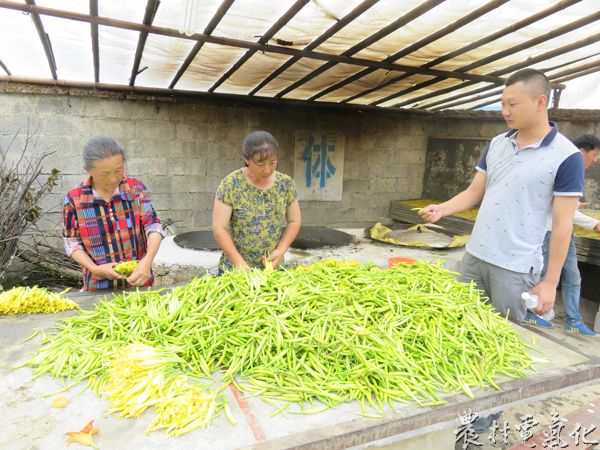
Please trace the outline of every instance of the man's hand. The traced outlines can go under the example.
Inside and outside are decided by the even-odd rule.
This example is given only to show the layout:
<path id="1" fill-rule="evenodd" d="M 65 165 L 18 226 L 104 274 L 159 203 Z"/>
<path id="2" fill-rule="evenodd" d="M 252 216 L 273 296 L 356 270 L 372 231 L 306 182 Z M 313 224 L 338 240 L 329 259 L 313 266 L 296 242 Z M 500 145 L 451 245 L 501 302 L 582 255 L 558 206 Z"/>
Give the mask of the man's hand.
<path id="1" fill-rule="evenodd" d="M 418 211 L 418 213 L 424 220 L 428 222 L 433 223 L 441 219 L 446 214 L 444 214 L 440 205 L 432 204 L 427 206 L 426 206 Z"/>
<path id="2" fill-rule="evenodd" d="M 540 316 L 545 314 L 551 310 L 554 306 L 556 295 L 556 290 L 557 286 L 552 283 L 546 281 L 542 281 L 529 291 L 530 294 L 535 294 L 539 298 L 537 307 L 532 311 Z"/>
<path id="3" fill-rule="evenodd" d="M 113 269 L 117 264 L 115 261 L 110 263 L 103 264 L 101 265 L 97 265 L 91 272 L 94 277 L 104 279 L 113 280 L 121 278 L 121 275 L 114 271 Z"/>
<path id="4" fill-rule="evenodd" d="M 132 285 L 138 287 L 142 286 L 148 282 L 152 276 L 151 269 L 151 264 L 143 258 L 138 263 L 131 275 L 127 278 L 127 282 Z"/>
<path id="5" fill-rule="evenodd" d="M 597 233 L 600 233 L 600 222 L 598 222 L 594 228 L 593 230 Z"/>

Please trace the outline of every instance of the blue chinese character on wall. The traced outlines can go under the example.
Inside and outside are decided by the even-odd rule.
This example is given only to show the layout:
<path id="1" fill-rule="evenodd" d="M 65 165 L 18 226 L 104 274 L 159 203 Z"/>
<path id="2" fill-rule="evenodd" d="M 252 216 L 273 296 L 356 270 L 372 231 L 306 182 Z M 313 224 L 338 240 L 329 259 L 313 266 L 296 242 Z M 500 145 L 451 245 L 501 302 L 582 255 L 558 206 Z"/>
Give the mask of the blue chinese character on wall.
<path id="1" fill-rule="evenodd" d="M 313 185 L 312 181 L 313 177 L 319 179 L 319 189 L 325 188 L 327 180 L 335 174 L 336 169 L 329 154 L 335 152 L 335 145 L 327 143 L 327 137 L 323 133 L 320 144 L 316 143 L 314 136 L 309 135 L 307 144 L 303 150 L 302 159 L 305 163 L 306 169 L 305 168 L 306 184 L 307 189 Z"/>

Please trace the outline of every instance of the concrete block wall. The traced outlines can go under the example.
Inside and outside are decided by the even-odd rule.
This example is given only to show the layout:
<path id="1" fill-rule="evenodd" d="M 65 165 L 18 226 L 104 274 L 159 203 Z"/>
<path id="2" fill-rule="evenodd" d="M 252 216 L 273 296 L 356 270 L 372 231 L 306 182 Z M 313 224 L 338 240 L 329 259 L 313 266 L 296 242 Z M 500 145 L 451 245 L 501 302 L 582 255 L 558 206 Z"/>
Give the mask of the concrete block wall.
<path id="1" fill-rule="evenodd" d="M 499 113 L 487 111 L 462 111 L 442 113 L 436 116 L 434 126 L 433 122 L 429 128 L 429 135 L 431 139 L 427 153 L 427 159 L 442 157 L 444 152 L 440 147 L 440 141 L 448 140 L 449 144 L 446 150 L 448 163 L 443 178 L 434 180 L 427 180 L 427 175 L 424 183 L 424 196 L 440 191 L 431 183 L 441 184 L 446 188 L 447 196 L 439 200 L 446 200 L 468 186 L 475 173 L 474 166 L 479 160 L 486 145 L 477 145 L 486 142 L 496 135 L 509 131 Z M 550 120 L 555 121 L 560 131 L 568 137 L 573 139 L 584 134 L 593 134 L 600 137 L 600 110 L 561 110 L 550 112 Z M 600 162 L 587 170 L 584 190 L 585 200 L 591 202 L 591 208 L 600 209 Z M 426 174 L 432 169 L 432 162 L 428 162 Z M 469 169 L 467 161 L 472 163 Z M 436 175 L 441 174 L 438 169 Z"/>
<path id="2" fill-rule="evenodd" d="M 92 95 L 87 91 L 70 90 L 58 93 L 51 90 L 31 88 L 25 92 L 0 92 L 0 146 L 5 150 L 17 131 L 28 127 L 35 132 L 36 144 L 29 150 L 31 154 L 52 151 L 43 164 L 47 172 L 54 167 L 61 170 L 61 180 L 43 206 L 47 212 L 40 225 L 59 234 L 61 225 L 60 208 L 65 191 L 85 178 L 80 150 L 91 136 L 102 134 L 113 136 L 123 144 L 127 153 L 127 169 L 129 174 L 140 178 L 150 187 L 155 207 L 163 219 L 175 220 L 179 232 L 210 226 L 214 193 L 224 175 L 242 166 L 240 148 L 245 134 L 256 129 L 268 129 L 280 142 L 280 172 L 293 174 L 294 134 L 299 131 L 323 131 L 342 132 L 345 137 L 344 183 L 342 201 L 302 201 L 301 205 L 305 224 L 339 227 L 358 227 L 388 218 L 390 200 L 422 196 L 429 138 L 470 139 L 488 139 L 506 130 L 506 125 L 497 112 L 454 112 L 430 114 L 314 109 L 206 99 L 179 99 L 104 93 Z M 551 117 L 558 122 L 561 130 L 570 137 L 585 133 L 600 134 L 600 112 L 559 111 Z M 600 209 L 600 166 L 589 170 L 586 182 L 586 198 Z M 9 159 L 24 145 L 24 131 L 13 144 Z M 467 183 L 473 175 L 462 169 L 454 175 Z M 454 159 L 467 157 L 476 160 L 480 155 L 461 155 Z M 453 177 L 453 167 L 447 167 L 448 176 Z"/>
<path id="3" fill-rule="evenodd" d="M 0 146 L 5 149 L 18 130 L 22 130 L 9 153 L 16 155 L 24 143 L 24 129 L 29 125 L 38 142 L 32 155 L 48 151 L 54 152 L 44 160 L 45 172 L 55 167 L 61 171 L 61 181 L 43 205 L 46 212 L 40 226 L 59 235 L 61 227 L 60 207 L 65 191 L 85 178 L 80 151 L 90 137 L 101 134 L 113 136 L 125 146 L 128 174 L 142 179 L 151 190 L 155 207 L 162 219 L 175 219 L 178 232 L 210 226 L 214 193 L 221 178 L 242 165 L 240 150 L 244 136 L 254 129 L 266 129 L 272 132 L 280 144 L 280 171 L 293 176 L 294 138 L 297 131 L 323 131 L 342 132 L 345 137 L 344 183 L 342 200 L 334 202 L 301 201 L 304 223 L 337 227 L 358 227 L 388 218 L 389 202 L 394 199 L 421 196 L 428 130 L 427 122 L 419 115 L 322 110 L 203 100 L 178 100 L 141 97 L 127 98 L 121 94 L 97 96 L 72 91 L 68 93 L 27 92 L 0 92 Z"/>

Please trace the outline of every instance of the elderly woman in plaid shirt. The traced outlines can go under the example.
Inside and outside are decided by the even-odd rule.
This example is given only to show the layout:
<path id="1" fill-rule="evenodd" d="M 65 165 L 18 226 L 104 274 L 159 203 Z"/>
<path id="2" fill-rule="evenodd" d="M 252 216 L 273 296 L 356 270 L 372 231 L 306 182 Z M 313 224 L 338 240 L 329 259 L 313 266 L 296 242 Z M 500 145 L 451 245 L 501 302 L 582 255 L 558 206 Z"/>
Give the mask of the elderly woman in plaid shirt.
<path id="1" fill-rule="evenodd" d="M 84 182 L 69 190 L 64 199 L 63 208 L 64 225 L 63 236 L 66 253 L 82 266 L 83 276 L 83 290 L 111 289 L 138 286 L 148 286 L 153 285 L 152 264 L 164 235 L 160 221 L 152 205 L 148 189 L 141 181 L 125 176 L 125 158 L 123 149 L 113 138 L 98 136 L 88 142 L 83 150 L 84 168 L 89 176 Z M 137 260 L 138 265 L 132 274 L 125 279 L 112 269 L 118 262 Z"/>

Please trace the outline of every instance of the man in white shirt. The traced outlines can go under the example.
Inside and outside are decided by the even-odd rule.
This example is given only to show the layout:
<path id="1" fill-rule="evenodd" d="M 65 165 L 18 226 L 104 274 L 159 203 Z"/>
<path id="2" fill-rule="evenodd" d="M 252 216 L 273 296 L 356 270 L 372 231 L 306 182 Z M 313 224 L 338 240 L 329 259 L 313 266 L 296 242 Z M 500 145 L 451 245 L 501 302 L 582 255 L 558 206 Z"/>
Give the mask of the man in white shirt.
<path id="1" fill-rule="evenodd" d="M 531 323 L 537 326 L 552 327 L 550 323 L 539 317 L 553 308 L 560 273 L 568 249 L 574 212 L 583 193 L 584 165 L 581 154 L 571 141 L 559 132 L 556 124 L 549 122 L 547 108 L 551 84 L 543 73 L 534 69 L 524 69 L 511 75 L 506 81 L 502 96 L 502 115 L 511 130 L 492 139 L 476 168 L 476 174 L 468 188 L 442 204 L 426 206 L 418 212 L 425 221 L 434 222 L 445 216 L 457 213 L 481 203 L 472 234 L 461 265 L 459 281 L 473 281 L 499 312 L 514 320 Z M 544 277 L 539 278 L 543 266 L 542 245 L 548 224 L 552 221 L 552 235 L 547 270 Z M 527 310 L 521 296 L 524 290 L 539 297 L 538 305 L 533 312 Z"/>
<path id="2" fill-rule="evenodd" d="M 575 241 L 572 236 L 570 243 L 566 259 L 561 272 L 562 296 L 564 309 L 566 317 L 565 324 L 565 331 L 576 333 L 587 336 L 597 336 L 597 333 L 587 327 L 583 322 L 579 309 L 581 285 L 581 278 L 577 262 L 577 255 Z M 586 169 L 596 163 L 600 152 L 600 141 L 596 136 L 590 135 L 583 135 L 572 142 L 581 151 Z M 585 215 L 576 209 L 573 220 L 573 223 L 587 229 L 593 229 L 596 233 L 600 233 L 600 221 L 592 217 Z M 547 265 L 551 233 L 549 230 L 545 238 L 543 246 L 544 267 L 543 274 Z"/>

